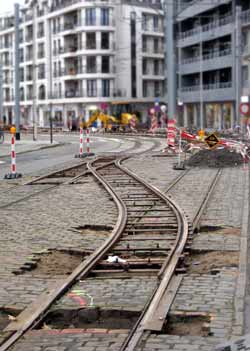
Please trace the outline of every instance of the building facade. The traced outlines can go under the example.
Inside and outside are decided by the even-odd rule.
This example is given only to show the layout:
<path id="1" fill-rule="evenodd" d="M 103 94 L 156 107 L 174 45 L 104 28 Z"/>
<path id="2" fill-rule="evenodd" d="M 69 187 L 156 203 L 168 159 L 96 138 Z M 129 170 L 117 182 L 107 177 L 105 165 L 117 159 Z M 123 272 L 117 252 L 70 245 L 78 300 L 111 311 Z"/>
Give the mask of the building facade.
<path id="1" fill-rule="evenodd" d="M 148 110 L 154 103 L 156 97 L 165 102 L 164 35 L 163 11 L 159 0 L 155 0 L 144 2 L 140 1 L 112 0 L 89 1 L 77 0 L 35 0 L 27 1 L 25 6 L 20 10 L 19 37 L 21 121 L 22 125 L 32 126 L 35 122 L 39 127 L 48 127 L 51 114 L 55 125 L 65 128 L 76 128 L 82 116 L 88 119 L 93 110 L 103 107 L 112 113 L 117 106 L 129 107 L 140 114 L 144 123 L 147 117 Z M 3 15 L 0 19 L 0 56 L 2 68 L 3 88 L 3 115 L 4 123 L 10 124 L 15 122 L 14 107 L 15 93 L 14 89 L 15 77 L 14 73 L 15 61 L 14 47 L 15 43 L 14 16 Z"/>
<path id="2" fill-rule="evenodd" d="M 230 1 L 226 0 L 214 1 L 201 0 L 197 1 L 179 0 L 176 17 L 177 38 L 178 72 L 178 100 L 183 106 L 183 114 L 181 124 L 188 126 L 195 126 L 216 129 L 223 129 L 232 128 L 241 123 L 241 117 L 239 113 L 239 106 L 243 97 L 250 97 L 250 1 L 242 0 L 236 0 Z"/>

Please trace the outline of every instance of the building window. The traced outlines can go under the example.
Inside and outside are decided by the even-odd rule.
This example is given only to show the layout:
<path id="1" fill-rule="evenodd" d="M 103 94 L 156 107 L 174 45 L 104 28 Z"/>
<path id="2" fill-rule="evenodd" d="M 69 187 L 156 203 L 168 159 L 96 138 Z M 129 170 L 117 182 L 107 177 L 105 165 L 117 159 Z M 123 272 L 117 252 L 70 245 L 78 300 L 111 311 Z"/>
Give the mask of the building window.
<path id="1" fill-rule="evenodd" d="M 105 49 L 103 50 L 107 49 L 106 50 L 110 48 L 109 43 L 109 33 L 107 32 L 102 32 L 101 35 L 101 49 Z"/>
<path id="2" fill-rule="evenodd" d="M 95 80 L 87 80 L 87 96 L 90 97 L 96 97 L 97 95 L 97 81 Z"/>
<path id="3" fill-rule="evenodd" d="M 154 84 L 154 96 L 156 97 L 160 97 L 161 95 L 160 86 L 160 82 L 156 81 Z"/>
<path id="4" fill-rule="evenodd" d="M 147 31 L 147 15 L 143 14 L 142 17 L 142 30 Z"/>
<path id="5" fill-rule="evenodd" d="M 38 33 L 37 34 L 38 38 L 40 38 L 44 37 L 44 23 L 39 23 L 38 26 Z"/>
<path id="6" fill-rule="evenodd" d="M 96 33 L 94 32 L 88 32 L 90 33 L 86 33 L 86 45 L 87 49 L 96 49 Z"/>
<path id="7" fill-rule="evenodd" d="M 102 73 L 109 73 L 110 71 L 110 61 L 109 56 L 102 56 Z"/>
<path id="8" fill-rule="evenodd" d="M 24 88 L 22 88 L 24 87 L 20 88 L 20 100 L 23 101 L 25 100 Z"/>
<path id="9" fill-rule="evenodd" d="M 158 60 L 154 60 L 154 75 L 159 75 L 159 61 Z"/>
<path id="10" fill-rule="evenodd" d="M 96 71 L 96 56 L 87 56 L 87 73 L 96 73 L 97 69 Z"/>
<path id="11" fill-rule="evenodd" d="M 101 25 L 104 26 L 108 26 L 109 24 L 109 9 L 107 8 L 101 8 Z"/>
<path id="12" fill-rule="evenodd" d="M 143 59 L 143 75 L 147 75 L 147 59 Z"/>
<path id="13" fill-rule="evenodd" d="M 102 97 L 110 97 L 110 80 L 104 79 L 106 80 L 102 80 Z"/>
<path id="14" fill-rule="evenodd" d="M 154 43 L 153 41 L 154 47 L 154 53 L 159 53 L 159 39 L 158 38 L 154 38 Z"/>
<path id="15" fill-rule="evenodd" d="M 39 65 L 38 66 L 38 79 L 45 79 L 45 64 L 41 64 Z"/>
<path id="16" fill-rule="evenodd" d="M 158 31 L 159 29 L 159 18 L 157 16 L 153 16 L 153 29 L 154 31 Z"/>
<path id="17" fill-rule="evenodd" d="M 147 81 L 143 81 L 143 97 L 148 97 L 148 82 Z"/>
<path id="18" fill-rule="evenodd" d="M 24 49 L 19 49 L 19 58 L 21 63 L 24 62 Z"/>
<path id="19" fill-rule="evenodd" d="M 38 58 L 40 58 L 40 59 L 45 57 L 45 48 L 44 43 L 40 43 L 38 46 Z"/>
<path id="20" fill-rule="evenodd" d="M 87 26 L 92 25 L 96 25 L 96 12 L 95 8 L 87 8 L 86 11 L 86 24 Z"/>
<path id="21" fill-rule="evenodd" d="M 39 100 L 45 100 L 46 98 L 46 90 L 44 85 L 43 85 L 39 87 Z"/>
<path id="22" fill-rule="evenodd" d="M 143 36 L 142 45 L 142 50 L 143 52 L 147 52 L 147 37 Z"/>

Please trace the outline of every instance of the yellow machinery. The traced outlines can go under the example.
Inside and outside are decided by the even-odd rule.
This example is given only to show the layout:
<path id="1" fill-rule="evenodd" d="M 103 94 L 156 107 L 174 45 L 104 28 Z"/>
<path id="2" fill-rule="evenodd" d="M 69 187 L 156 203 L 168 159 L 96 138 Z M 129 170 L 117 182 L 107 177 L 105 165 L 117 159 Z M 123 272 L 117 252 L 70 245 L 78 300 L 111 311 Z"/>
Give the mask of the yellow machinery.
<path id="1" fill-rule="evenodd" d="M 134 118 L 135 118 L 135 123 L 139 122 L 138 121 L 138 119 L 136 115 L 134 114 L 125 113 L 121 114 L 121 119 L 120 121 L 116 118 L 107 114 L 104 114 L 104 113 L 97 110 L 91 115 L 88 121 L 84 123 L 84 126 L 87 128 L 91 126 L 95 121 L 100 120 L 103 124 L 105 129 L 106 128 L 110 125 L 111 122 L 118 124 L 122 125 L 120 126 L 125 126 L 129 125 L 131 120 Z"/>
<path id="2" fill-rule="evenodd" d="M 85 127 L 87 128 L 91 126 L 95 121 L 99 120 L 103 123 L 105 128 L 107 127 L 108 123 L 112 122 L 111 121 L 115 123 L 118 123 L 117 119 L 114 117 L 103 113 L 99 111 L 95 111 L 90 117 L 90 119 L 86 122 L 84 124 Z"/>

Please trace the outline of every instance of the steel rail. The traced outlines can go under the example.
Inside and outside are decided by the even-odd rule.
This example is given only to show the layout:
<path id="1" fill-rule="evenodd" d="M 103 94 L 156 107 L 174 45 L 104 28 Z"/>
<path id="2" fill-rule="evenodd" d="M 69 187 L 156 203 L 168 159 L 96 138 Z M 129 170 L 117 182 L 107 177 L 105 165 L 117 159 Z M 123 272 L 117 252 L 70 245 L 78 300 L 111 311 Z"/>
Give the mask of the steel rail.
<path id="1" fill-rule="evenodd" d="M 178 221 L 182 228 L 176 246 L 171 251 L 171 255 L 167 258 L 158 274 L 158 278 L 160 279 L 160 283 L 153 293 L 150 299 L 144 309 L 141 316 L 125 341 L 119 351 L 135 351 L 142 337 L 146 331 L 154 330 L 152 323 L 150 327 L 150 321 L 154 315 L 157 308 L 160 304 L 163 295 L 167 290 L 173 276 L 178 263 L 179 259 L 183 252 L 187 241 L 189 232 L 188 223 L 185 214 L 179 206 L 168 197 L 167 196 L 168 201 L 175 205 L 178 213 Z M 194 230 L 196 229 L 199 223 L 200 219 L 215 188 L 222 173 L 221 169 L 219 169 L 205 196 L 205 197 L 201 204 L 192 224 Z M 188 170 L 180 175 L 168 188 L 167 192 L 172 188 L 187 174 Z M 139 180 L 139 177 L 131 174 L 134 178 Z M 151 185 L 152 189 L 158 190 Z M 126 170 L 129 175 L 130 171 Z M 162 197 L 162 193 L 158 194 Z M 182 224 L 179 222 L 182 221 Z"/>
<path id="2" fill-rule="evenodd" d="M 222 169 L 219 169 L 216 174 L 211 184 L 210 185 L 208 190 L 203 201 L 202 202 L 198 210 L 192 223 L 193 230 L 197 230 L 198 229 L 201 217 L 202 216 L 210 198 L 213 193 L 216 186 L 222 174 Z"/>
<path id="3" fill-rule="evenodd" d="M 44 179 L 53 177 L 56 174 L 62 172 L 66 172 L 75 169 L 79 168 L 85 165 L 87 166 L 87 160 L 76 165 L 65 168 L 60 168 L 59 170 L 53 171 L 45 175 L 43 175 L 33 180 L 27 182 L 21 185 L 31 185 L 37 183 L 39 181 Z"/>
<path id="4" fill-rule="evenodd" d="M 0 347 L 0 351 L 6 351 L 18 341 L 27 331 L 32 329 L 40 323 L 44 318 L 50 307 L 74 284 L 79 277 L 83 278 L 95 267 L 99 260 L 103 259 L 104 256 L 119 239 L 126 225 L 127 219 L 127 210 L 124 203 L 104 180 L 91 165 L 92 161 L 86 165 L 98 181 L 102 183 L 104 187 L 113 198 L 118 209 L 118 219 L 109 239 L 107 239 L 103 245 L 83 262 L 79 265 L 63 283 L 60 282 L 52 291 L 43 294 L 33 303 L 24 310 L 11 325 L 11 329 L 6 328 L 5 331 L 11 331 L 14 333 L 3 341 Z"/>
<path id="5" fill-rule="evenodd" d="M 133 329 L 119 351 L 134 351 L 144 332 L 147 328 L 148 323 L 149 323 L 156 311 L 164 294 L 170 283 L 180 258 L 183 252 L 188 236 L 188 231 L 189 231 L 187 218 L 182 210 L 174 201 L 164 194 L 159 191 L 158 189 L 142 180 L 142 179 L 127 169 L 121 166 L 122 159 L 115 164 L 125 173 L 141 183 L 160 197 L 164 201 L 169 205 L 176 215 L 178 223 L 178 231 L 176 241 L 168 257 L 159 273 L 158 272 L 159 285 L 152 295 L 150 304 L 145 309 L 135 330 Z"/>

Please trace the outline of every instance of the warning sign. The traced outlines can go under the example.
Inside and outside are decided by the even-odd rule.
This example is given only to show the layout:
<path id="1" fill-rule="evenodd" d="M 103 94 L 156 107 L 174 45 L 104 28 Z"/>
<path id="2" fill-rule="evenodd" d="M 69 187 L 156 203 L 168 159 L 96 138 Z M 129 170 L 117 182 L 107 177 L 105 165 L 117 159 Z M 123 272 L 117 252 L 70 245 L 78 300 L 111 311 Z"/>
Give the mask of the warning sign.
<path id="1" fill-rule="evenodd" d="M 215 133 L 213 133 L 211 134 L 205 138 L 205 142 L 206 142 L 210 149 L 212 149 L 218 146 L 219 142 L 220 142 L 218 138 Z"/>

